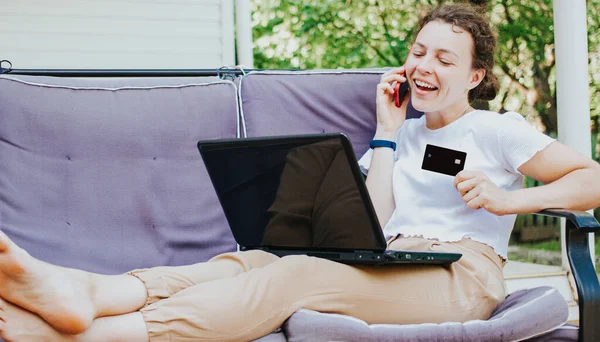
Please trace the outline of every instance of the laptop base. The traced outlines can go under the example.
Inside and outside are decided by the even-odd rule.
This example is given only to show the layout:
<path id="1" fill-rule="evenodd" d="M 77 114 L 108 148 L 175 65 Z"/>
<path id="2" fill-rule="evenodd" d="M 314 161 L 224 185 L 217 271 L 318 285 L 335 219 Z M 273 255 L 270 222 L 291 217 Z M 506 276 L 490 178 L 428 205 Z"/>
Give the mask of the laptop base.
<path id="1" fill-rule="evenodd" d="M 380 266 L 385 265 L 408 264 L 439 265 L 448 265 L 460 259 L 462 255 L 457 253 L 451 253 L 424 251 L 396 250 L 387 250 L 383 252 L 371 251 L 317 251 L 295 250 L 274 249 L 262 247 L 256 249 L 265 251 L 281 257 L 292 255 L 304 255 L 321 258 L 346 264 L 371 265 Z"/>

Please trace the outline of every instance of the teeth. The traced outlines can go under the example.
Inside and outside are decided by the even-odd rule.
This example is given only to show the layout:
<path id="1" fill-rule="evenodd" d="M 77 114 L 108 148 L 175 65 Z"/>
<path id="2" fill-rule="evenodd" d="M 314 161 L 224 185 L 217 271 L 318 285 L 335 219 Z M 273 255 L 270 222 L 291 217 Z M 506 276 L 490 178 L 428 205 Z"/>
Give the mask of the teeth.
<path id="1" fill-rule="evenodd" d="M 436 87 L 432 85 L 422 81 L 416 80 L 415 79 L 415 83 L 419 86 L 428 88 L 432 89 L 436 89 Z"/>

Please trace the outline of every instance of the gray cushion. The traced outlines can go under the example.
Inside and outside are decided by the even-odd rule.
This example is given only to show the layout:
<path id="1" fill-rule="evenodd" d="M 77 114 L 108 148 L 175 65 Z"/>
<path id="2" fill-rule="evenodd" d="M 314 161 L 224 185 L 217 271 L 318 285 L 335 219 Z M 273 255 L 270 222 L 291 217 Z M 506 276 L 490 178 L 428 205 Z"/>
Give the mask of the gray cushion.
<path id="1" fill-rule="evenodd" d="M 352 142 L 356 154 L 361 155 L 368 149 L 368 145 L 374 134 L 376 126 L 376 108 L 375 104 L 376 86 L 384 69 L 347 70 L 297 71 L 290 72 L 274 71 L 251 72 L 240 81 L 241 113 L 245 120 L 245 131 L 248 137 L 295 134 L 341 132 L 346 133 Z M 407 116 L 410 118 L 422 115 L 410 107 Z"/>
<path id="2" fill-rule="evenodd" d="M 286 336 L 285 335 L 281 329 L 278 329 L 278 330 L 270 334 L 258 339 L 254 340 L 254 342 L 287 342 Z"/>
<path id="3" fill-rule="evenodd" d="M 476 320 L 463 323 L 450 322 L 441 324 L 415 324 L 401 325 L 375 324 L 369 325 L 361 320 L 341 315 L 320 313 L 308 310 L 300 310 L 290 317 L 284 325 L 284 331 L 290 342 L 301 341 L 396 341 L 507 341 L 522 340 L 547 333 L 561 326 L 566 322 L 568 315 L 567 303 L 558 291 L 550 287 L 539 287 L 533 289 L 518 291 L 508 296 L 505 302 L 497 308 L 489 320 Z"/>
<path id="4" fill-rule="evenodd" d="M 119 273 L 134 268 L 162 265 L 179 265 L 203 261 L 219 253 L 235 250 L 234 242 L 196 146 L 197 141 L 203 139 L 234 138 L 238 135 L 237 116 L 237 92 L 234 83 L 213 78 L 75 79 L 46 77 L 2 76 L 0 80 L 0 199 L 1 229 L 33 255 L 51 263 L 103 273 Z"/>
<path id="5" fill-rule="evenodd" d="M 566 323 L 556 329 L 552 331 L 526 340 L 528 342 L 573 342 L 578 341 L 579 327 L 575 325 Z"/>

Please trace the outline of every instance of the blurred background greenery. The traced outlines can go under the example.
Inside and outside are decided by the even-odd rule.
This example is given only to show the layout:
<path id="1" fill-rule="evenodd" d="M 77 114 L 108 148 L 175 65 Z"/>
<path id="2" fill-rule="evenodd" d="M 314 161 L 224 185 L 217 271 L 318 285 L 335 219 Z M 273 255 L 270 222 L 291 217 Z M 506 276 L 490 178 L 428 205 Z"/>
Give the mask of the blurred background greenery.
<path id="1" fill-rule="evenodd" d="M 321 69 L 387 67 L 402 65 L 415 34 L 413 30 L 421 14 L 432 6 L 451 1 L 430 0 L 252 0 L 252 11 L 255 67 L 261 69 Z M 488 14 L 498 34 L 498 44 L 495 73 L 500 77 L 501 89 L 496 99 L 487 103 L 478 103 L 477 107 L 490 109 L 498 112 L 517 111 L 539 130 L 553 137 L 557 136 L 557 120 L 553 14 L 552 0 L 472 0 L 455 2 L 469 2 Z M 600 0 L 587 0 L 587 11 L 589 78 L 591 106 L 590 119 L 592 134 L 593 158 L 598 160 L 600 156 L 600 144 L 598 140 L 600 115 Z M 556 226 L 558 221 L 538 218 L 531 215 L 520 215 L 515 226 L 513 241 L 535 241 L 549 239 L 556 241 L 557 229 L 551 229 L 554 233 L 543 233 L 539 227 Z M 536 182 L 527 178 L 525 186 L 535 186 Z M 552 248 L 558 247 L 558 243 L 552 243 Z M 600 217 L 600 211 L 596 211 L 596 217 Z"/>

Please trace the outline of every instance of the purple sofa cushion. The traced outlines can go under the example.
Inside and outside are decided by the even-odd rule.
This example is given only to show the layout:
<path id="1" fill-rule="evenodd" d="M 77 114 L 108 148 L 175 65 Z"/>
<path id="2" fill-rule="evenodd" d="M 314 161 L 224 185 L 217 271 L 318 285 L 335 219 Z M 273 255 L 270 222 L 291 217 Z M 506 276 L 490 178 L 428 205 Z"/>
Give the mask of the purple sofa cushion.
<path id="1" fill-rule="evenodd" d="M 252 342 L 287 342 L 287 339 L 284 333 L 280 328 L 272 333 L 261 338 L 255 340 Z"/>
<path id="2" fill-rule="evenodd" d="M 403 325 L 375 324 L 369 325 L 361 320 L 346 316 L 334 314 L 326 314 L 308 310 L 300 310 L 290 317 L 285 323 L 283 328 L 289 342 L 304 341 L 376 341 L 380 342 L 389 341 L 507 341 L 524 340 L 546 334 L 560 327 L 566 322 L 568 315 L 567 303 L 558 291 L 550 287 L 539 287 L 533 289 L 518 291 L 508 296 L 505 302 L 495 310 L 494 314 L 487 320 L 476 320 L 463 323 L 450 322 L 441 324 L 411 324 Z"/>
<path id="3" fill-rule="evenodd" d="M 211 78 L 86 79 L 14 76 L 1 76 L 0 81 L 0 214 L 2 220 L 1 229 L 34 256 L 51 263 L 103 273 L 119 273 L 135 268 L 162 265 L 179 265 L 203 261 L 219 253 L 235 250 L 235 244 L 196 146 L 198 139 L 235 138 L 238 134 L 237 116 L 238 112 L 236 88 L 232 82 Z"/>
<path id="4" fill-rule="evenodd" d="M 578 341 L 579 335 L 579 327 L 572 324 L 566 323 L 551 332 L 544 334 L 542 334 L 533 338 L 525 340 L 528 342 L 574 342 Z"/>
<path id="5" fill-rule="evenodd" d="M 251 72 L 240 81 L 241 113 L 245 120 L 244 130 L 247 137 L 316 133 L 342 132 L 348 135 L 358 156 L 362 155 L 367 149 L 376 129 L 376 88 L 384 69 L 356 69 L 358 70 L 288 71 L 271 71 Z M 408 119 L 422 115 L 409 106 Z"/>

